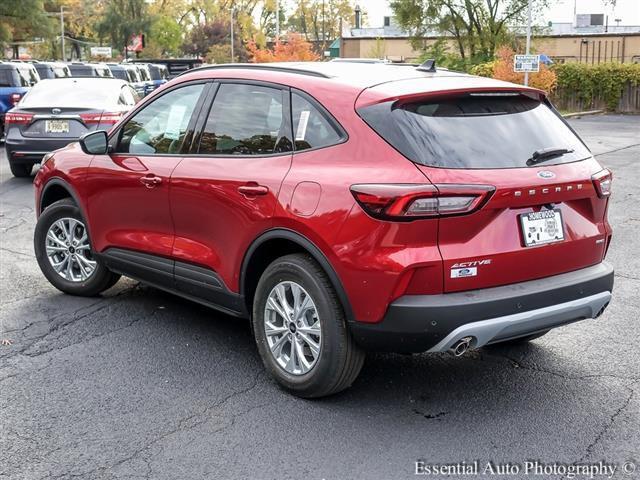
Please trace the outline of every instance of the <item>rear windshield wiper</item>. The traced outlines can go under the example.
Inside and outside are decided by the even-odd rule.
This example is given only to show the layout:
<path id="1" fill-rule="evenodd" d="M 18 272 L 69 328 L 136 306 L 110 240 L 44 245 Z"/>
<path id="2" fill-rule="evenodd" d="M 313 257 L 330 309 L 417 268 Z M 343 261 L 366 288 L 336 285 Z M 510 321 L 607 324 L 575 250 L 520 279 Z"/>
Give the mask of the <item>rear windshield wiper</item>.
<path id="1" fill-rule="evenodd" d="M 570 153 L 575 151 L 572 149 L 551 147 L 549 148 L 541 149 L 534 152 L 531 158 L 527 160 L 526 164 L 530 166 L 546 161 L 550 159 Z"/>

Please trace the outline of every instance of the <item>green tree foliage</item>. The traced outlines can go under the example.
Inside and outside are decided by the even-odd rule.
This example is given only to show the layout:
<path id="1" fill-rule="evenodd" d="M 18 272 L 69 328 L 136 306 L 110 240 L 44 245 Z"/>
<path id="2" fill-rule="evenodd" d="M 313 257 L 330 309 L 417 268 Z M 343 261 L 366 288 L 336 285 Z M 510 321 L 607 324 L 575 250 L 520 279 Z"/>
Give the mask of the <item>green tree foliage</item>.
<path id="1" fill-rule="evenodd" d="M 155 56 L 174 56 L 179 54 L 183 42 L 182 35 L 182 29 L 176 20 L 168 16 L 158 15 L 154 19 L 149 30 L 149 33 L 146 38 L 149 50 L 156 50 Z"/>
<path id="2" fill-rule="evenodd" d="M 290 31 L 302 34 L 306 40 L 312 40 L 316 41 L 323 40 L 323 31 L 325 40 L 332 40 L 340 36 L 340 27 L 343 22 L 346 26 L 352 23 L 354 12 L 354 2 L 347 0 L 296 0 L 295 5 L 295 9 L 288 21 L 287 27 Z"/>
<path id="3" fill-rule="evenodd" d="M 136 34 L 148 32 L 151 22 L 151 18 L 148 11 L 148 3 L 144 0 L 102 0 L 104 3 L 104 12 L 95 27 L 100 39 L 106 38 L 110 40 L 112 47 L 118 50 L 124 49 L 125 45 L 128 45 L 132 36 Z"/>
<path id="4" fill-rule="evenodd" d="M 493 59 L 498 46 L 509 43 L 513 34 L 508 27 L 525 25 L 528 0 L 391 0 L 390 5 L 400 25 L 412 32 L 414 46 L 421 48 L 425 46 L 423 38 L 429 31 L 435 30 L 454 39 L 459 57 L 466 66 Z M 532 0 L 534 13 L 539 13 L 549 0 Z"/>
<path id="5" fill-rule="evenodd" d="M 51 34 L 51 23 L 46 15 L 44 8 L 44 0 L 0 0 L 0 45 L 12 42 L 32 40 L 35 38 L 42 38 Z"/>
<path id="6" fill-rule="evenodd" d="M 575 93 L 587 105 L 591 105 L 596 97 L 602 98 L 610 110 L 615 110 L 619 103 L 625 85 L 630 84 L 634 86 L 640 85 L 640 64 L 620 63 L 611 62 L 593 65 L 578 63 L 557 64 L 552 67 L 557 76 L 557 94 Z"/>

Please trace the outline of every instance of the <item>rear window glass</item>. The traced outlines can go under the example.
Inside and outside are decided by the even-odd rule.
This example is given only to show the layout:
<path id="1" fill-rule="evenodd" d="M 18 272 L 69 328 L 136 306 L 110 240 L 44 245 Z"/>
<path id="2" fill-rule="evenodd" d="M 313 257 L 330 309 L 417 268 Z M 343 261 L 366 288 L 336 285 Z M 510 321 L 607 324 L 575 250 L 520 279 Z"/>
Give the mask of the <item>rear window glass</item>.
<path id="1" fill-rule="evenodd" d="M 0 72 L 0 87 L 10 87 L 17 86 L 16 80 L 14 76 L 13 70 L 9 69 L 2 69 Z"/>
<path id="2" fill-rule="evenodd" d="M 23 98 L 20 103 L 21 108 L 51 107 L 54 100 L 57 107 L 101 108 L 116 105 L 121 91 L 122 82 L 99 79 L 94 80 L 86 79 L 74 80 L 56 79 L 54 80 L 44 80 L 36 84 Z"/>
<path id="3" fill-rule="evenodd" d="M 579 160 L 590 157 L 589 151 L 565 123 L 545 104 L 524 95 L 503 96 L 499 94 L 470 94 L 465 96 L 416 102 L 405 104 L 384 103 L 360 109 L 359 113 L 366 122 L 388 142 L 409 159 L 420 164 L 437 167 L 474 169 L 526 167 L 526 163 L 536 151 L 551 148 L 562 148 L 574 151 L 545 161 L 545 166 Z"/>
<path id="4" fill-rule="evenodd" d="M 75 65 L 73 65 L 69 67 L 70 70 L 73 75 L 88 76 L 93 76 L 95 72 L 93 68 L 88 66 L 80 65 L 81 66 Z"/>
<path id="5" fill-rule="evenodd" d="M 35 67 L 41 79 L 48 78 L 49 78 L 53 75 L 50 75 L 50 67 L 47 65 L 41 64 L 37 64 Z"/>

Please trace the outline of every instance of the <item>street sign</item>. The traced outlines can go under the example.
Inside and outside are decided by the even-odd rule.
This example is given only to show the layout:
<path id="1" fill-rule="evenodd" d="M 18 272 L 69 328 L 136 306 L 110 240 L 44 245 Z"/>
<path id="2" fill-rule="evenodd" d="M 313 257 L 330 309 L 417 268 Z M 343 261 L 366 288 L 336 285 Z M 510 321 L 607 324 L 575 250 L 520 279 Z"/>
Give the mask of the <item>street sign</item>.
<path id="1" fill-rule="evenodd" d="M 514 55 L 514 72 L 539 72 L 540 59 L 540 55 Z"/>
<path id="2" fill-rule="evenodd" d="M 112 56 L 112 48 L 110 47 L 92 47 L 91 46 L 90 51 L 92 57 L 104 57 L 111 58 Z"/>

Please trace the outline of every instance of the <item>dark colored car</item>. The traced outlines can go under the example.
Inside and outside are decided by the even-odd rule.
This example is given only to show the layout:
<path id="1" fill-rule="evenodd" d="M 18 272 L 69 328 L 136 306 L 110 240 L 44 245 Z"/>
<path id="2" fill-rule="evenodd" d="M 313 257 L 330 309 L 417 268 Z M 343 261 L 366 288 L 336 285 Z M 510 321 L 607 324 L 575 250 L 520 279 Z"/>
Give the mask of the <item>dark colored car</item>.
<path id="1" fill-rule="evenodd" d="M 39 75 L 40 79 L 64 78 L 72 76 L 68 66 L 64 63 L 60 62 L 34 62 L 33 65 Z"/>
<path id="2" fill-rule="evenodd" d="M 604 260 L 613 233 L 606 217 L 612 179 L 539 89 L 427 67 L 329 62 L 319 63 L 212 66 L 188 72 L 154 92 L 107 133 L 93 131 L 78 142 L 49 156 L 35 178 L 37 223 L 34 240 L 37 259 L 46 278 L 59 290 L 76 295 L 97 295 L 125 275 L 235 316 L 250 318 L 257 347 L 266 369 L 285 389 L 304 397 L 325 396 L 348 387 L 359 374 L 366 350 L 461 353 L 490 344 L 529 341 L 561 325 L 601 316 L 611 299 L 614 271 Z"/>
<path id="3" fill-rule="evenodd" d="M 147 86 L 147 82 L 142 81 L 140 78 L 139 70 L 134 64 L 126 63 L 120 64 L 126 71 L 128 81 L 130 84 L 136 91 L 139 97 L 142 98 L 145 96 L 145 90 Z"/>
<path id="4" fill-rule="evenodd" d="M 158 88 L 162 85 L 168 81 L 168 70 L 165 65 L 157 64 L 148 64 L 148 69 L 150 73 L 153 84 L 154 85 L 152 91 Z"/>
<path id="5" fill-rule="evenodd" d="M 126 68 L 122 65 L 114 63 L 108 63 L 107 65 L 110 70 L 113 77 L 114 78 L 122 80 L 129 82 L 129 75 Z"/>
<path id="6" fill-rule="evenodd" d="M 14 62 L 4 62 L 0 61 L 0 141 L 4 138 L 5 128 L 5 116 L 7 111 L 14 107 L 27 92 L 34 85 L 40 80 L 38 73 L 32 65 L 24 63 Z"/>
<path id="7" fill-rule="evenodd" d="M 155 88 L 154 82 L 151 78 L 151 74 L 148 65 L 140 63 L 137 63 L 132 65 L 137 69 L 139 81 L 143 84 L 143 97 L 147 95 L 152 92 Z"/>
<path id="8" fill-rule="evenodd" d="M 163 65 L 167 68 L 168 74 L 168 79 L 172 79 L 191 69 L 200 67 L 203 63 L 201 59 L 195 58 L 173 58 L 169 59 L 163 58 L 153 59 L 143 61 L 133 60 L 132 63 L 143 62 L 149 62 L 150 64 Z"/>
<path id="9" fill-rule="evenodd" d="M 90 131 L 110 128 L 127 112 L 134 106 L 138 98 L 136 93 L 127 83 L 120 80 L 103 78 L 74 78 L 67 78 L 42 80 L 25 95 L 18 105 L 6 114 L 6 139 L 5 146 L 10 167 L 14 176 L 21 177 L 30 175 L 34 164 L 40 162 L 46 153 L 64 146 Z"/>
<path id="10" fill-rule="evenodd" d="M 104 77 L 113 78 L 111 71 L 107 65 L 103 63 L 92 63 L 75 62 L 67 64 L 72 77 Z"/>

